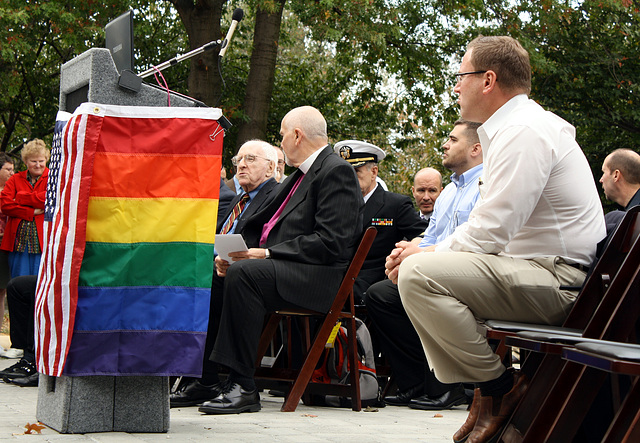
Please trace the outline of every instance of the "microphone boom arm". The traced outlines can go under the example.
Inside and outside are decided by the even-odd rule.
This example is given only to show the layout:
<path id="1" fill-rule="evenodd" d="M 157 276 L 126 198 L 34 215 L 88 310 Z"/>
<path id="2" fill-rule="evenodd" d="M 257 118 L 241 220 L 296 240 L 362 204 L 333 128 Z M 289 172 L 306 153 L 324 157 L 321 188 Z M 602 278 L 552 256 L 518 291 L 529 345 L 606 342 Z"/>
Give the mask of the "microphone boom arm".
<path id="1" fill-rule="evenodd" d="M 216 40 L 208 43 L 187 53 L 179 55 L 169 60 L 162 63 L 155 67 L 149 69 L 139 74 L 138 73 L 138 77 L 145 78 L 151 75 L 155 72 L 163 70 L 170 66 L 172 66 L 187 59 L 191 58 L 201 53 L 211 49 L 222 44 L 222 40 Z"/>

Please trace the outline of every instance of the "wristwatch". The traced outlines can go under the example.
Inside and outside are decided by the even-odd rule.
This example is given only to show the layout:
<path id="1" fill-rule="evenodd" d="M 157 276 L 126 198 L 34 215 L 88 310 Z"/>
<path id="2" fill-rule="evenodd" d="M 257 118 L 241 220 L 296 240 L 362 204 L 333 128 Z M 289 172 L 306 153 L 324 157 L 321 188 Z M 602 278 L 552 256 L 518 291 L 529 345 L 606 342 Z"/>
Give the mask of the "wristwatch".
<path id="1" fill-rule="evenodd" d="M 270 259 L 271 257 L 271 255 L 269 249 L 265 249 L 265 257 L 266 259 Z"/>

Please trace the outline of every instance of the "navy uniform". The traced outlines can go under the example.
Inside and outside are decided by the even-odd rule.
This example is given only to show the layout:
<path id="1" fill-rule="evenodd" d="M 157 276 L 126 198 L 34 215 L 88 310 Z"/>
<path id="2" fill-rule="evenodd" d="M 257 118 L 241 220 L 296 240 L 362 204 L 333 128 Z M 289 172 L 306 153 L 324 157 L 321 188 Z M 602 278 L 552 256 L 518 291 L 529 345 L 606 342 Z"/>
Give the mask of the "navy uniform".
<path id="1" fill-rule="evenodd" d="M 415 211 L 412 200 L 407 196 L 386 191 L 378 184 L 364 196 L 365 204 L 363 216 L 363 231 L 370 226 L 377 228 L 377 235 L 354 285 L 354 292 L 356 303 L 361 303 L 363 295 L 370 285 L 385 278 L 385 259 L 394 248 L 397 242 L 403 240 L 410 240 L 422 234 L 428 225 L 428 221 L 421 219 Z M 376 164 L 385 157 L 384 151 L 378 147 L 366 142 L 354 140 L 347 140 L 336 143 L 333 150 L 353 166 L 356 170 L 368 163 Z"/>

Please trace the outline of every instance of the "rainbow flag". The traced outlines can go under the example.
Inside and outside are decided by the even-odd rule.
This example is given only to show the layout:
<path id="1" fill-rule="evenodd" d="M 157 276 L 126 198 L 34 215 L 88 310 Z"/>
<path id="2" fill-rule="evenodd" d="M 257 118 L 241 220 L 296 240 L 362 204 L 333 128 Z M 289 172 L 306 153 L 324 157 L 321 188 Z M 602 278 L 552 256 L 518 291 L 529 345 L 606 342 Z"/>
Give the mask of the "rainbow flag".
<path id="1" fill-rule="evenodd" d="M 65 127 L 56 192 L 56 206 L 52 222 L 45 227 L 45 249 L 39 275 L 36 305 L 38 370 L 49 375 L 177 375 L 200 376 L 208 319 L 210 291 L 213 268 L 213 250 L 219 191 L 223 131 L 217 121 L 222 116 L 219 109 L 191 108 L 131 107 L 85 103 L 79 107 Z"/>

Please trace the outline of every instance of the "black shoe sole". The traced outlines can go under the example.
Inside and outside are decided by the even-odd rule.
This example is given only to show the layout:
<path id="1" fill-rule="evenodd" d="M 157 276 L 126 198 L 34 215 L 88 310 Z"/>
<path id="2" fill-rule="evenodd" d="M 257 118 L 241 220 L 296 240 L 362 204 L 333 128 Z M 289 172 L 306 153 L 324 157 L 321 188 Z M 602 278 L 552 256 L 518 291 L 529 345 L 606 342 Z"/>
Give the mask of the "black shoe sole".
<path id="1" fill-rule="evenodd" d="M 190 407 L 202 405 L 204 402 L 212 400 L 211 398 L 207 399 L 195 400 L 180 402 L 175 402 L 170 400 L 170 408 Z"/>
<path id="2" fill-rule="evenodd" d="M 233 414 L 238 414 L 244 412 L 257 412 L 261 410 L 261 403 L 246 405 L 239 408 L 219 408 L 208 406 L 201 406 L 197 411 L 210 415 Z"/>
<path id="3" fill-rule="evenodd" d="M 467 400 L 465 398 L 461 398 L 452 402 L 451 404 L 440 407 L 423 406 L 418 404 L 409 404 L 409 408 L 414 409 L 432 411 L 443 410 L 447 410 L 452 408 L 456 406 L 464 404 Z"/>

